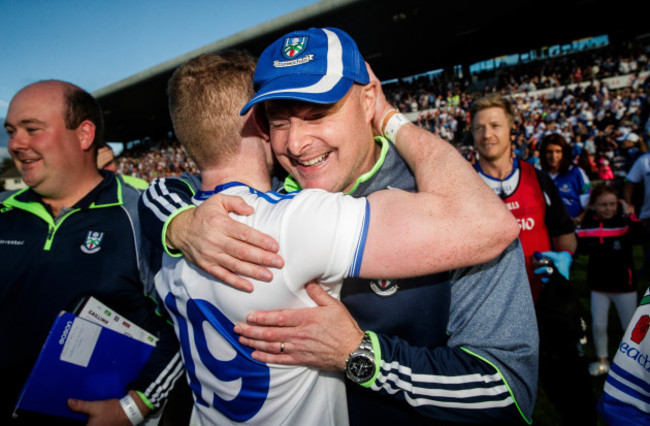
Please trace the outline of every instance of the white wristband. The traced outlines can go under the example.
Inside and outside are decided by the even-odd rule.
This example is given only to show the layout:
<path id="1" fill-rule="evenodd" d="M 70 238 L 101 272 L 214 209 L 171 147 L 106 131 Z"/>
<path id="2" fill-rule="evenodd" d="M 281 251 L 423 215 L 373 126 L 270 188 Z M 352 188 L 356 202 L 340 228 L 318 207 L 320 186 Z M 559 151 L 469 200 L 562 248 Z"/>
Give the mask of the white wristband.
<path id="1" fill-rule="evenodd" d="M 144 417 L 141 413 L 139 409 L 131 395 L 127 395 L 120 399 L 119 401 L 122 408 L 129 419 L 132 425 L 138 425 L 144 421 Z"/>
<path id="2" fill-rule="evenodd" d="M 394 142 L 397 133 L 402 126 L 410 122 L 404 115 L 400 113 L 396 113 L 391 116 L 387 123 L 384 131 L 384 135 L 389 141 Z"/>

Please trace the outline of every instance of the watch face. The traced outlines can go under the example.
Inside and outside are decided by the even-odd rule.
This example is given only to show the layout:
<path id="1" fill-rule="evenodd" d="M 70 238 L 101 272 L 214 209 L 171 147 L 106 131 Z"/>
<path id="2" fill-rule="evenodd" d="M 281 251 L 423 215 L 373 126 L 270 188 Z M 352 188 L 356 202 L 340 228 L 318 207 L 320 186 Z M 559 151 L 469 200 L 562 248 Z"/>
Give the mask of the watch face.
<path id="1" fill-rule="evenodd" d="M 347 370 L 347 376 L 352 380 L 356 382 L 364 382 L 369 380 L 373 376 L 375 368 L 374 361 L 365 356 L 362 355 L 353 357 L 349 362 Z"/>

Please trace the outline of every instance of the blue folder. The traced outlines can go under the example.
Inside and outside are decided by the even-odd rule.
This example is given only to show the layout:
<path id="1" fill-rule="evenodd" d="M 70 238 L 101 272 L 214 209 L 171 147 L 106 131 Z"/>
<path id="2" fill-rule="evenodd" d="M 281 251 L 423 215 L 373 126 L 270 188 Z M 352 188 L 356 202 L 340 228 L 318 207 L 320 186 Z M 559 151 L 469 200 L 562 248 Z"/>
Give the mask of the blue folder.
<path id="1" fill-rule="evenodd" d="M 27 381 L 23 388 L 15 408 L 14 415 L 20 417 L 20 410 L 24 410 L 83 420 L 87 420 L 87 416 L 70 410 L 67 406 L 67 399 L 72 398 L 86 400 L 103 400 L 123 397 L 126 393 L 128 384 L 135 380 L 153 350 L 152 346 L 89 321 L 67 312 L 62 311 L 55 321 Z"/>

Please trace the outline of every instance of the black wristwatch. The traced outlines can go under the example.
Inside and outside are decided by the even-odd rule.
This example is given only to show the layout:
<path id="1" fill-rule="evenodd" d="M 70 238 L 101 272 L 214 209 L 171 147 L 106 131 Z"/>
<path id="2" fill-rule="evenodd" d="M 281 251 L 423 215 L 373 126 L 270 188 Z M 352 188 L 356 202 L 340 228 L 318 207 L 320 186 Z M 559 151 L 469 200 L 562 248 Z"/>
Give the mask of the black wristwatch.
<path id="1" fill-rule="evenodd" d="M 375 358 L 371 340 L 369 334 L 365 333 L 360 345 L 349 357 L 346 361 L 345 373 L 348 379 L 349 379 L 356 383 L 364 383 L 371 379 L 375 373 Z"/>

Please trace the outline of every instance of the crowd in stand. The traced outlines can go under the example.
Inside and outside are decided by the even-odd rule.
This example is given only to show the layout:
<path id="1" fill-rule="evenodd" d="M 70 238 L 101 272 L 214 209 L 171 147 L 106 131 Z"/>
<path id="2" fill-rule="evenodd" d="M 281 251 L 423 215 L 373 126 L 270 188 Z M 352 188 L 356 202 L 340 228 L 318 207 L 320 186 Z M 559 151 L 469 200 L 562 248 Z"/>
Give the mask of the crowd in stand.
<path id="1" fill-rule="evenodd" d="M 150 182 L 152 180 L 157 177 L 180 176 L 181 173 L 186 172 L 194 174 L 198 174 L 198 169 L 177 140 L 173 138 L 163 138 L 153 143 L 142 143 L 126 151 L 116 159 L 117 163 L 117 172 L 121 174 L 137 177 Z"/>

